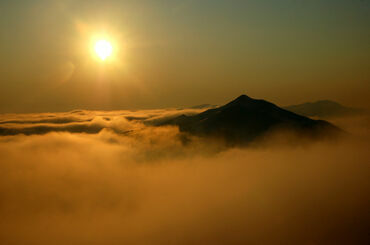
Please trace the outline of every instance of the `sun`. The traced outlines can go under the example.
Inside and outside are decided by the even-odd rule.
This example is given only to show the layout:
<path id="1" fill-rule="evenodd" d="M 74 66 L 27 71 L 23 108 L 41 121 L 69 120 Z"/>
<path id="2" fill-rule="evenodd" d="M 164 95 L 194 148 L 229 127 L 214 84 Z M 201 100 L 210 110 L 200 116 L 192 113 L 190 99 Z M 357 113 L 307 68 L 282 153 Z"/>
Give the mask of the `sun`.
<path id="1" fill-rule="evenodd" d="M 95 44 L 94 48 L 97 55 L 102 61 L 106 60 L 108 57 L 112 55 L 113 49 L 113 48 L 110 42 L 106 40 L 98 40 Z"/>

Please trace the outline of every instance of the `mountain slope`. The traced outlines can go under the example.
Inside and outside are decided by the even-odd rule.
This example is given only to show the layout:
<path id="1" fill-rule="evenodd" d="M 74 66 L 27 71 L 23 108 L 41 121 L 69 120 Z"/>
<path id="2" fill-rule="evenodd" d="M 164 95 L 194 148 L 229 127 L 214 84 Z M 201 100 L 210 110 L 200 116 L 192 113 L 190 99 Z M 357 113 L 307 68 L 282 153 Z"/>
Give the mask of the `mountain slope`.
<path id="1" fill-rule="evenodd" d="M 190 109 L 208 109 L 217 107 L 216 105 L 206 104 L 200 104 L 202 105 L 191 106 Z"/>
<path id="2" fill-rule="evenodd" d="M 210 109 L 194 116 L 187 116 L 183 115 L 166 121 L 161 123 L 161 125 L 178 125 L 181 132 L 187 132 L 196 135 L 208 137 L 218 137 L 224 139 L 230 143 L 247 143 L 269 132 L 276 130 L 291 130 L 297 133 L 311 137 L 320 137 L 324 135 L 334 135 L 342 131 L 326 121 L 314 120 L 304 117 L 283 109 L 269 102 L 262 100 L 256 100 L 244 95 L 243 95 L 225 105 L 214 109 Z"/>
<path id="3" fill-rule="evenodd" d="M 311 102 L 295 105 L 284 107 L 284 109 L 291 111 L 300 115 L 312 117 L 337 117 L 348 116 L 358 114 L 362 112 L 362 110 L 360 109 L 346 107 L 336 102 L 328 100 L 320 100 L 322 101 Z"/>

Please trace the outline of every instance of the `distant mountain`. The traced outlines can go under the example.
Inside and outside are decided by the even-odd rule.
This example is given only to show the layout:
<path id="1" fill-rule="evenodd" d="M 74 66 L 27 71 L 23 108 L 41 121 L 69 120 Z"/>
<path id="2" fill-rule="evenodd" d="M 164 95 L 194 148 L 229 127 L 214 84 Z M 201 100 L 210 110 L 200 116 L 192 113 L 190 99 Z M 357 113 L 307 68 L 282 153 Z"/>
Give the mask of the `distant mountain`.
<path id="1" fill-rule="evenodd" d="M 213 108 L 217 107 L 217 105 L 205 104 L 200 104 L 202 105 L 198 105 L 190 107 L 192 109 L 202 109 Z"/>
<path id="2" fill-rule="evenodd" d="M 306 103 L 284 107 L 284 109 L 291 111 L 300 115 L 311 117 L 320 117 L 324 118 L 333 117 L 340 117 L 353 115 L 362 113 L 363 110 L 355 108 L 346 107 L 336 102 L 328 100 L 321 100 L 319 101 Z"/>
<path id="3" fill-rule="evenodd" d="M 225 105 L 217 108 L 207 110 L 196 115 L 190 116 L 182 115 L 178 117 L 170 119 L 161 123 L 161 125 L 178 125 L 181 132 L 187 132 L 195 135 L 209 137 L 218 137 L 223 139 L 232 144 L 248 143 L 266 134 L 275 130 L 290 130 L 302 135 L 315 138 L 331 135 L 332 136 L 341 132 L 341 130 L 328 122 L 320 120 L 313 120 L 308 118 L 283 109 L 271 103 L 264 100 L 259 100 L 253 99 L 245 95 L 243 95 Z"/>

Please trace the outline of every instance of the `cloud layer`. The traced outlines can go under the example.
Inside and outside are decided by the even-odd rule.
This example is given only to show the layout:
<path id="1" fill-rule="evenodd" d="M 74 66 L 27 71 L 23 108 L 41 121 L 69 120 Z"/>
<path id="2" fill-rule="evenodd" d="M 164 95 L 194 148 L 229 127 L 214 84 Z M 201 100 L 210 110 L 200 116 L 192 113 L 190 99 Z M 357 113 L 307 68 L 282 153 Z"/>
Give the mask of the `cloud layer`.
<path id="1" fill-rule="evenodd" d="M 366 244 L 368 240 L 370 193 L 370 168 L 369 137 L 365 134 L 336 142 L 318 142 L 303 146 L 284 145 L 276 138 L 268 144 L 242 149 L 228 149 L 218 142 L 212 142 L 179 133 L 176 127 L 151 127 L 150 122 L 179 114 L 197 112 L 193 110 L 157 110 L 153 111 L 112 111 L 108 112 L 80 111 L 65 113 L 1 115 L 0 120 L 1 129 L 12 130 L 0 137 L 0 242 L 5 244 L 198 244 Z M 368 123 L 363 123 L 365 129 L 360 132 L 368 132 Z"/>
<path id="2" fill-rule="evenodd" d="M 24 135 L 45 134 L 51 132 L 60 132 L 81 133 L 94 134 L 98 133 L 103 129 L 110 129 L 118 133 L 124 133 L 126 129 L 136 128 L 138 121 L 142 124 L 151 124 L 158 121 L 184 114 L 190 115 L 202 111 L 202 109 L 165 109 L 161 110 L 123 111 L 88 111 L 80 110 L 64 113 L 51 113 L 29 114 L 6 114 L 0 115 L 0 135 L 4 136 L 11 135 L 26 134 Z"/>

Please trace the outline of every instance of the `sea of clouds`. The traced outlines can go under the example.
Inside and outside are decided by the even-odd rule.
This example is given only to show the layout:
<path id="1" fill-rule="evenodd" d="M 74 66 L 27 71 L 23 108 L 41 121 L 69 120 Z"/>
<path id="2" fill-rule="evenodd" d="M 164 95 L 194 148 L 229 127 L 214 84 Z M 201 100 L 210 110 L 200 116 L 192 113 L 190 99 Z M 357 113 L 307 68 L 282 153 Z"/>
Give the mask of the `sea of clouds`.
<path id="1" fill-rule="evenodd" d="M 364 116 L 353 118 L 335 119 L 334 123 L 351 133 L 348 137 L 339 140 L 294 144 L 294 138 L 285 139 L 284 134 L 277 134 L 257 144 L 242 148 L 231 148 L 218 141 L 199 138 L 181 132 L 175 127 L 154 127 L 156 123 L 174 116 L 197 113 L 203 110 L 189 109 L 165 109 L 140 111 L 88 111 L 82 110 L 63 113 L 19 114 L 0 114 L 0 244 L 7 244 L 155 244 L 198 245 L 233 244 L 368 244 L 370 221 L 370 117 Z"/>

